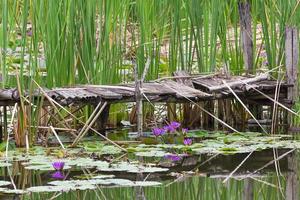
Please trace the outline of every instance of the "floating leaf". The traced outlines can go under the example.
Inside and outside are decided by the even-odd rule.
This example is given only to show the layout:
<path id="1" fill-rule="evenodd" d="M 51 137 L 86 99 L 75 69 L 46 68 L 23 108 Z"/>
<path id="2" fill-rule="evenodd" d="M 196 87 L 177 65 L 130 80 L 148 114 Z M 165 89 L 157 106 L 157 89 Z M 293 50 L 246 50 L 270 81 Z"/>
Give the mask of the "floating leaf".
<path id="1" fill-rule="evenodd" d="M 0 180 L 0 187 L 3 186 L 11 185 L 11 182 L 7 181 Z"/>
<path id="2" fill-rule="evenodd" d="M 114 175 L 98 175 L 92 178 L 95 179 L 100 179 L 113 178 L 116 176 Z"/>
<path id="3" fill-rule="evenodd" d="M 0 167 L 7 167 L 12 166 L 12 164 L 7 162 L 0 162 Z"/>
<path id="4" fill-rule="evenodd" d="M 167 152 L 163 151 L 157 151 L 151 150 L 153 151 L 140 152 L 136 152 L 135 154 L 136 156 L 147 157 L 161 157 L 165 156 Z"/>

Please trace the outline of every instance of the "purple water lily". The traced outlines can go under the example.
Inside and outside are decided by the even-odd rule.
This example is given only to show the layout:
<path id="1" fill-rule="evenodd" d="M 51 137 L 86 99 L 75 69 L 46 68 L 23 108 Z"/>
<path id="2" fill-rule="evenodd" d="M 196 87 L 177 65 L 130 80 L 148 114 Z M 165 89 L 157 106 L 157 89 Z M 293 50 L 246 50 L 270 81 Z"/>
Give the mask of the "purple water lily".
<path id="1" fill-rule="evenodd" d="M 182 125 L 178 122 L 172 121 L 169 125 L 165 126 L 164 125 L 164 130 L 165 130 L 171 133 L 175 132 L 177 128 L 178 128 Z"/>
<path id="2" fill-rule="evenodd" d="M 181 125 L 179 122 L 173 121 L 172 121 L 169 126 L 173 127 L 175 129 L 179 128 Z"/>
<path id="3" fill-rule="evenodd" d="M 58 171 L 63 170 L 65 163 L 60 161 L 56 161 L 58 162 L 53 162 L 52 165 L 54 168 L 54 169 Z"/>
<path id="4" fill-rule="evenodd" d="M 169 125 L 165 126 L 162 128 L 167 132 L 171 132 L 172 133 L 176 131 L 177 130 L 173 127 Z"/>
<path id="5" fill-rule="evenodd" d="M 188 138 L 185 138 L 183 142 L 185 146 L 186 145 L 191 145 L 192 143 L 192 139 Z"/>
<path id="6" fill-rule="evenodd" d="M 52 178 L 57 179 L 63 179 L 66 177 L 60 172 L 62 171 L 57 171 L 52 174 L 51 175 Z"/>
<path id="7" fill-rule="evenodd" d="M 169 154 L 164 156 L 165 158 L 170 160 L 173 161 L 177 161 L 181 160 L 181 157 L 176 154 Z"/>
<path id="8" fill-rule="evenodd" d="M 156 137 L 163 135 L 165 132 L 165 130 L 160 128 L 154 128 L 153 127 L 152 132 Z"/>

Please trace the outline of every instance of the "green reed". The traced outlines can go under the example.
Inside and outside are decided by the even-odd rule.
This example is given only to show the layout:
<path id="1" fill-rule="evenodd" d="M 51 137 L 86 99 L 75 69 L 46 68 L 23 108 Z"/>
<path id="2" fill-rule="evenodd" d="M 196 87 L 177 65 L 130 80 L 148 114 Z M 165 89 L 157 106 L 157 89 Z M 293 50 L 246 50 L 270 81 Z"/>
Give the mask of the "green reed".
<path id="1" fill-rule="evenodd" d="M 2 87 L 16 87 L 17 81 L 15 74 L 19 75 L 21 93 L 25 89 L 33 90 L 37 87 L 31 80 L 36 80 L 41 86 L 49 88 L 79 84 L 110 84 L 133 81 L 133 70 L 132 61 L 137 62 L 140 76 L 149 58 L 150 66 L 146 77 L 147 81 L 161 76 L 168 75 L 177 70 L 184 70 L 193 73 L 220 71 L 223 67 L 235 74 L 242 74 L 244 66 L 240 38 L 240 28 L 238 6 L 239 0 L 213 0 L 209 1 L 201 0 L 94 0 L 87 1 L 79 0 L 1 0 L 0 5 L 2 10 L 1 17 L 0 45 L 2 49 L 1 64 Z M 248 0 L 251 5 L 254 70 L 284 66 L 284 33 L 286 25 L 299 27 L 300 15 L 298 0 Z M 263 64 L 262 59 L 266 59 L 267 63 Z M 266 52 L 266 58 L 264 58 L 262 52 Z M 18 50 L 18 53 L 10 53 Z"/>

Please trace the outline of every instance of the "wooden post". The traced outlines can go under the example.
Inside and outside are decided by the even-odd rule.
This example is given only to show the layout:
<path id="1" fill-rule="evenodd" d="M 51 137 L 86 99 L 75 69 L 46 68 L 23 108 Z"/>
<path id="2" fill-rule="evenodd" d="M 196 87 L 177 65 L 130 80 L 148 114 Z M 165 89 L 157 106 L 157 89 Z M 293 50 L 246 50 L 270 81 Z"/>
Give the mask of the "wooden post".
<path id="1" fill-rule="evenodd" d="M 4 136 L 4 140 L 6 140 L 8 136 L 8 127 L 7 112 L 7 106 L 3 106 L 3 126 Z"/>
<path id="2" fill-rule="evenodd" d="M 99 131 L 102 135 L 105 135 L 106 126 L 109 116 L 110 104 L 107 104 L 101 113 L 98 119 L 97 127 Z"/>
<path id="3" fill-rule="evenodd" d="M 290 99 L 293 103 L 297 100 L 298 96 L 298 85 L 297 81 L 298 77 L 298 72 L 299 52 L 299 47 L 298 42 L 299 38 L 298 33 L 299 35 L 297 28 L 287 26 L 285 32 L 285 63 L 286 67 L 287 83 L 292 85 L 293 83 L 294 87 L 288 89 L 288 92 L 287 97 L 289 101 Z M 292 122 L 292 117 L 289 113 L 288 118 L 288 122 L 291 126 Z"/>
<path id="4" fill-rule="evenodd" d="M 137 131 L 139 136 L 141 136 L 143 131 L 143 118 L 142 97 L 141 90 L 142 86 L 142 82 L 138 75 L 138 68 L 137 63 L 134 62 L 134 68 L 135 86 L 135 92 L 136 104 L 137 122 Z"/>
<path id="5" fill-rule="evenodd" d="M 299 52 L 298 39 L 298 31 L 296 28 L 290 27 L 286 27 L 285 47 L 285 51 L 286 55 L 285 56 L 286 68 L 287 80 L 288 84 L 296 84 L 297 80 L 298 70 Z M 298 96 L 296 96 L 298 92 L 297 87 L 293 87 L 288 89 L 288 99 L 293 100 Z"/>
<path id="6" fill-rule="evenodd" d="M 243 53 L 245 68 L 246 73 L 252 73 L 253 71 L 253 43 L 252 36 L 251 19 L 250 8 L 250 4 L 248 0 L 240 0 L 238 4 L 240 22 L 241 40 L 242 45 Z"/>
<path id="7" fill-rule="evenodd" d="M 240 0 L 238 4 L 239 14 L 240 19 L 241 39 L 245 69 L 246 74 L 252 74 L 254 73 L 253 62 L 253 40 L 252 36 L 251 9 L 250 5 L 249 0 Z M 261 119 L 262 117 L 262 107 L 261 105 L 249 104 L 249 109 L 256 119 Z"/>

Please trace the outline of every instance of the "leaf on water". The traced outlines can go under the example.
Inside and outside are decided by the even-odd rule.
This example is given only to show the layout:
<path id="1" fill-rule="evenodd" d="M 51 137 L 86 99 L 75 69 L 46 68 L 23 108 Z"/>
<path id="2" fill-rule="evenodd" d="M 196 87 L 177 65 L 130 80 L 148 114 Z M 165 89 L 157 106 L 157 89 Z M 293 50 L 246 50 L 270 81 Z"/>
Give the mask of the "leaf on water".
<path id="1" fill-rule="evenodd" d="M 107 145 L 109 146 L 104 146 L 99 153 L 100 154 L 110 154 L 110 155 L 114 154 L 118 154 L 122 152 L 120 148 L 116 147 L 117 146 Z"/>
<path id="2" fill-rule="evenodd" d="M 127 179 L 109 179 L 109 181 L 111 184 L 123 186 L 130 186 L 134 185 L 134 182 Z"/>
<path id="3" fill-rule="evenodd" d="M 52 165 L 53 164 L 42 164 L 38 165 L 38 164 L 36 165 L 31 165 L 25 166 L 25 169 L 29 170 L 33 170 L 48 171 L 55 171 L 55 170 Z M 64 170 L 72 168 L 70 167 L 72 166 L 65 165 L 64 168 Z"/>
<path id="4" fill-rule="evenodd" d="M 3 186 L 11 185 L 11 182 L 7 181 L 0 180 L 0 187 Z"/>
<path id="5" fill-rule="evenodd" d="M 125 162 L 123 162 L 116 164 L 112 164 L 111 166 L 103 167 L 97 167 L 98 170 L 103 171 L 124 171 L 132 173 L 147 173 L 164 172 L 169 170 L 167 168 L 151 167 L 147 167 L 140 165 L 133 164 Z"/>
<path id="6" fill-rule="evenodd" d="M 150 173 L 161 172 L 165 172 L 169 170 L 168 168 L 152 167 L 141 167 L 143 168 L 138 168 L 130 170 L 128 170 L 128 172 L 133 173 Z"/>
<path id="7" fill-rule="evenodd" d="M 162 184 L 160 182 L 152 181 L 135 181 L 134 184 L 134 186 L 140 186 L 144 187 L 151 186 L 157 186 Z"/>
<path id="8" fill-rule="evenodd" d="M 157 151 L 151 150 L 153 151 L 138 152 L 135 153 L 136 156 L 147 157 L 162 157 L 166 155 L 168 153 L 164 151 Z"/>
<path id="9" fill-rule="evenodd" d="M 71 190 L 72 188 L 70 186 L 66 185 L 63 185 L 59 186 L 36 186 L 28 188 L 27 189 L 26 191 L 35 193 L 38 192 L 36 193 L 49 192 L 67 192 Z"/>
<path id="10" fill-rule="evenodd" d="M 7 162 L 0 162 L 0 167 L 7 167 L 12 166 L 12 164 Z"/>
<path id="11" fill-rule="evenodd" d="M 0 188 L 0 192 L 2 193 L 11 194 L 23 194 L 27 193 L 27 191 L 19 189 L 14 189 L 4 188 Z"/>
<path id="12" fill-rule="evenodd" d="M 113 178 L 116 176 L 114 175 L 110 175 L 100 174 L 102 175 L 98 175 L 94 177 L 91 178 L 95 179 L 100 179 Z"/>
<path id="13" fill-rule="evenodd" d="M 233 147 L 224 147 L 219 150 L 221 151 L 238 151 L 238 149 Z"/>

